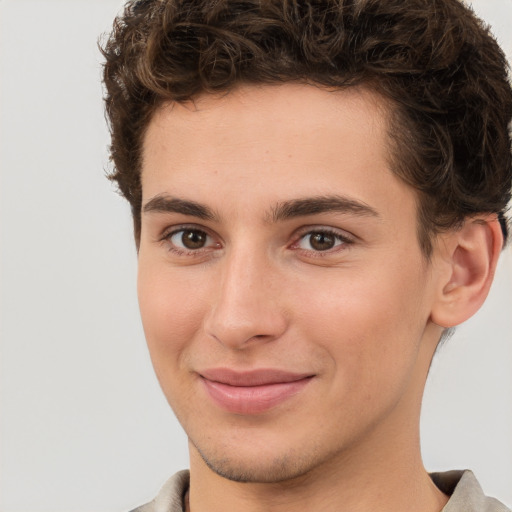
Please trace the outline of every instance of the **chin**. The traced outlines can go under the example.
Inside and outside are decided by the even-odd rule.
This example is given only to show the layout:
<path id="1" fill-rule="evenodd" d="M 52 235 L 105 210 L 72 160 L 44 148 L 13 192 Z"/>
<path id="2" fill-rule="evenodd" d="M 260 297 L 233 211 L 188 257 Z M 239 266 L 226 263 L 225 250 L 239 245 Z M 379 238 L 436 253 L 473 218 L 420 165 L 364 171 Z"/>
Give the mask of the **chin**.
<path id="1" fill-rule="evenodd" d="M 289 482 L 305 476 L 317 465 L 311 458 L 307 458 L 302 454 L 289 452 L 285 455 L 266 454 L 259 452 L 258 457 L 254 454 L 239 454 L 229 456 L 207 453 L 194 445 L 205 464 L 218 475 L 232 481 L 244 483 L 278 483 Z"/>

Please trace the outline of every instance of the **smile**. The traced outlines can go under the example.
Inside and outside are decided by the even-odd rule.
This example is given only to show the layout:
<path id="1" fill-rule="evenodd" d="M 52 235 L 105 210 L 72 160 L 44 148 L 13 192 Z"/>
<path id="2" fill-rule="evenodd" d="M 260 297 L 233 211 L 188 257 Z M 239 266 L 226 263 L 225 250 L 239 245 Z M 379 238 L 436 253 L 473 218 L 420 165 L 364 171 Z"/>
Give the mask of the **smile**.
<path id="1" fill-rule="evenodd" d="M 260 414 L 286 401 L 301 392 L 314 377 L 310 374 L 296 374 L 278 370 L 265 369 L 248 372 L 237 372 L 227 369 L 213 369 L 199 373 L 208 394 L 214 403 L 229 412 L 242 415 Z"/>

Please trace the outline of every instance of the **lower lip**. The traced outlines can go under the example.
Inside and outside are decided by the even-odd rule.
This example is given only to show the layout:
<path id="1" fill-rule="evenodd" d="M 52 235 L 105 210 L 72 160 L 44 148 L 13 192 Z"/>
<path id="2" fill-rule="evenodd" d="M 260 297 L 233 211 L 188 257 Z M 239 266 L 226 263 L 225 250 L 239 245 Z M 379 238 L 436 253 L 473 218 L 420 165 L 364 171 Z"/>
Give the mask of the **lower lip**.
<path id="1" fill-rule="evenodd" d="M 277 383 L 255 386 L 233 386 L 205 379 L 202 379 L 208 393 L 215 403 L 223 409 L 231 413 L 247 415 L 263 413 L 276 406 L 286 401 L 301 392 L 305 387 L 311 381 L 311 377 L 291 382 Z"/>

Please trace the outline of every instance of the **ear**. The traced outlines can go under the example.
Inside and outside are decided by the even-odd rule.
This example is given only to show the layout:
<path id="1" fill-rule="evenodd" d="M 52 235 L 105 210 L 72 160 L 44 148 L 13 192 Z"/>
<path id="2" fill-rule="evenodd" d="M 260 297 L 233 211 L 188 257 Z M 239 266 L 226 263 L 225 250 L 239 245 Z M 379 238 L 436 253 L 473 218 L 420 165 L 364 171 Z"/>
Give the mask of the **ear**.
<path id="1" fill-rule="evenodd" d="M 431 314 L 431 320 L 436 324 L 446 328 L 453 327 L 462 323 L 476 313 L 486 299 L 493 280 L 498 258 L 503 245 L 503 236 L 500 224 L 496 215 L 467 218 L 462 228 L 440 235 L 439 244 L 436 248 L 439 254 L 439 279 L 437 284 L 436 295 Z"/>

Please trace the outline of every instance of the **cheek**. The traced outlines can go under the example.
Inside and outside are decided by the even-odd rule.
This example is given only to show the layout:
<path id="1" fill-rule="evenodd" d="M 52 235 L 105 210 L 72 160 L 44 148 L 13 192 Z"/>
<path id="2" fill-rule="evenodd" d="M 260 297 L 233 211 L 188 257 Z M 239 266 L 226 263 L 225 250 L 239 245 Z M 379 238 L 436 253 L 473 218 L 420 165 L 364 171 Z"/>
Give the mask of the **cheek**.
<path id="1" fill-rule="evenodd" d="M 195 403 L 194 386 L 190 386 L 190 377 L 187 362 L 202 324 L 204 313 L 203 291 L 189 281 L 161 266 L 139 263 L 138 284 L 138 293 L 141 316 L 148 348 L 155 373 L 169 404 L 179 417 L 183 417 L 194 412 L 190 408 Z"/>
<path id="2" fill-rule="evenodd" d="M 203 313 L 203 302 L 201 295 L 201 290 L 190 281 L 156 265 L 147 265 L 143 262 L 139 262 L 138 285 L 138 295 L 142 321 L 146 338 L 156 372 L 160 366 L 174 366 L 178 364 L 183 351 L 201 324 Z"/>
<path id="3" fill-rule="evenodd" d="M 423 298 L 426 282 L 414 267 L 398 269 L 389 264 L 381 267 L 360 272 L 352 270 L 316 283 L 315 288 L 308 287 L 307 300 L 302 300 L 301 323 L 306 338 L 315 339 L 317 344 L 322 346 L 338 370 L 338 377 L 346 379 L 346 386 L 353 386 L 362 379 L 383 386 L 386 377 L 393 378 L 407 373 L 414 363 L 428 317 Z"/>

